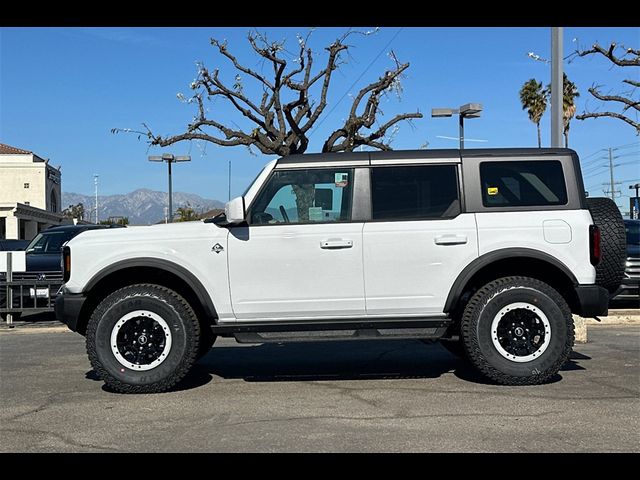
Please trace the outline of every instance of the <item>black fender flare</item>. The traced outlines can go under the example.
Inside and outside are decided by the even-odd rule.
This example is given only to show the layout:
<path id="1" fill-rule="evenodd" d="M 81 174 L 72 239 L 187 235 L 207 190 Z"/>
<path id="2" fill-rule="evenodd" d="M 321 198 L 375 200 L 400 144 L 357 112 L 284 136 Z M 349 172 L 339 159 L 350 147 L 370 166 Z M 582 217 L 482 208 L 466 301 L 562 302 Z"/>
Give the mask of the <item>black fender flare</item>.
<path id="1" fill-rule="evenodd" d="M 455 281 L 451 288 L 443 310 L 444 313 L 449 313 L 459 299 L 463 292 L 464 288 L 474 275 L 485 267 L 497 261 L 515 257 L 524 258 L 529 258 L 544 261 L 554 266 L 560 270 L 570 279 L 574 286 L 578 284 L 576 277 L 566 265 L 547 253 L 538 250 L 526 248 L 506 248 L 489 252 L 477 258 L 464 268 Z"/>
<path id="2" fill-rule="evenodd" d="M 95 274 L 87 283 L 83 289 L 83 293 L 87 294 L 104 278 L 120 270 L 133 267 L 150 267 L 165 271 L 175 275 L 187 284 L 195 293 L 198 298 L 203 309 L 207 316 L 213 319 L 217 319 L 217 314 L 213 303 L 209 294 L 206 289 L 195 275 L 185 268 L 173 262 L 167 260 L 151 257 L 138 257 L 124 260 L 112 264 Z"/>

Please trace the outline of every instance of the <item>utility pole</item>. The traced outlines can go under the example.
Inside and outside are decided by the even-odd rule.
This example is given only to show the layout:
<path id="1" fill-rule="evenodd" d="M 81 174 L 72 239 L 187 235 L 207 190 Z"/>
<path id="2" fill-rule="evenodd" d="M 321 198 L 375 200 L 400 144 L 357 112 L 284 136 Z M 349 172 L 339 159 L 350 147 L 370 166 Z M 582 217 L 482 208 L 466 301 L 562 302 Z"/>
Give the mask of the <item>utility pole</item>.
<path id="1" fill-rule="evenodd" d="M 609 158 L 610 180 L 610 187 L 611 197 L 615 202 L 615 195 L 614 178 L 613 161 L 612 148 L 608 149 L 609 154 Z"/>
<path id="2" fill-rule="evenodd" d="M 551 45 L 552 61 L 551 84 L 551 147 L 562 147 L 563 119 L 563 27 L 552 27 L 551 32 Z"/>
<path id="3" fill-rule="evenodd" d="M 98 174 L 94 174 L 95 197 L 95 223 L 97 224 L 99 223 L 98 202 L 98 179 L 99 175 Z"/>

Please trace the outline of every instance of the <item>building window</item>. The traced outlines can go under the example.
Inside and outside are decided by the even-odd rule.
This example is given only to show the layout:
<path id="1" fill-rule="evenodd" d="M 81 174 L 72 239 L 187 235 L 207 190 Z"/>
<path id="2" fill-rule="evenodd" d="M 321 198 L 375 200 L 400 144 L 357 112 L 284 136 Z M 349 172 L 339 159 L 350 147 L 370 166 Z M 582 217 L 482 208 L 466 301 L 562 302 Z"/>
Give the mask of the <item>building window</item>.
<path id="1" fill-rule="evenodd" d="M 52 190 L 50 196 L 50 207 L 52 212 L 57 212 L 58 206 L 57 198 L 55 190 Z"/>
<path id="2" fill-rule="evenodd" d="M 30 183 L 24 183 L 24 189 L 29 189 L 30 187 Z"/>

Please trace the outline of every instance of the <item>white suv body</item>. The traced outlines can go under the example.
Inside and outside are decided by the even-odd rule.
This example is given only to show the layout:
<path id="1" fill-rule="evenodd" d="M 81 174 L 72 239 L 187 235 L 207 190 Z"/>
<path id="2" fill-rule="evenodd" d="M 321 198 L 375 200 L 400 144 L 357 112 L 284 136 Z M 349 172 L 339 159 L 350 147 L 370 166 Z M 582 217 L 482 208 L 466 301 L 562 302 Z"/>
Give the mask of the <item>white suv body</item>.
<path id="1" fill-rule="evenodd" d="M 322 332 L 353 329 L 355 338 L 375 329 L 375 337 L 464 339 L 464 315 L 470 299 L 486 284 L 501 278 L 527 277 L 551 286 L 566 302 L 568 310 L 585 315 L 604 315 L 607 311 L 606 294 L 595 283 L 593 220 L 587 207 L 577 154 L 567 149 L 484 150 L 432 150 L 300 155 L 269 162 L 244 194 L 227 205 L 226 215 L 204 221 L 86 232 L 70 241 L 65 250 L 67 283 L 56 307 L 58 317 L 76 331 L 96 335 L 108 309 L 99 307 L 115 292 L 143 284 L 162 286 L 184 299 L 197 319 L 201 348 L 217 335 L 233 335 L 240 341 L 271 341 L 287 341 L 273 332 L 311 331 L 310 340 L 322 339 Z M 123 391 L 159 391 L 168 387 L 158 380 L 152 385 L 132 378 L 115 378 L 91 347 L 90 353 L 106 382 Z M 551 374 L 542 375 L 516 374 L 519 383 L 538 383 Z M 111 340 L 127 335 L 117 330 L 127 312 L 112 320 Z M 502 383 L 513 383 L 514 374 L 503 380 L 504 369 L 496 365 L 500 376 L 483 371 Z M 528 322 L 546 326 L 544 311 Z M 552 338 L 541 330 L 536 346 Z M 522 348 L 524 341 L 507 347 L 508 352 Z M 126 347 L 112 346 L 116 358 Z M 573 343 L 572 324 L 566 342 Z M 149 315 L 163 315 L 149 306 Z M 530 306 L 537 311 L 535 298 Z"/>

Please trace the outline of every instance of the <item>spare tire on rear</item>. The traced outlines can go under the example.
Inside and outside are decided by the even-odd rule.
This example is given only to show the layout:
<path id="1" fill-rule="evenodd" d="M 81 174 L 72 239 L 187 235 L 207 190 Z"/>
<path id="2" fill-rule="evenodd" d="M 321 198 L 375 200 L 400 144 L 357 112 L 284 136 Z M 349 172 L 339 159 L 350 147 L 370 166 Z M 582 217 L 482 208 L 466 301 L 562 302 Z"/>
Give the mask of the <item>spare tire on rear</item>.
<path id="1" fill-rule="evenodd" d="M 624 221 L 618 207 L 612 199 L 606 198 L 587 198 L 587 202 L 594 224 L 599 227 L 601 236 L 601 261 L 596 267 L 596 284 L 606 288 L 610 293 L 614 293 L 620 285 L 624 274 L 626 259 L 626 237 Z"/>

